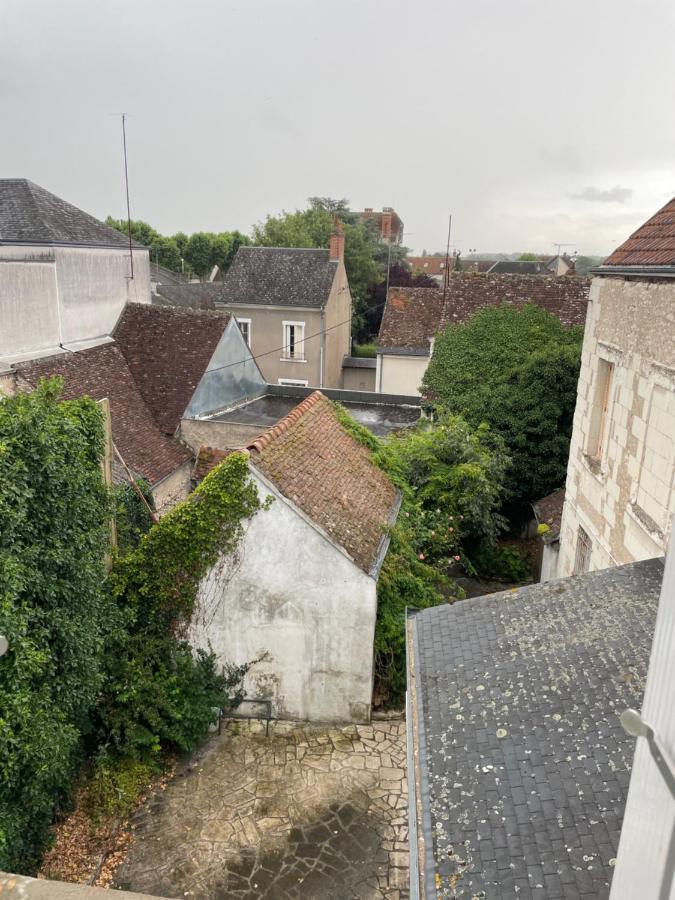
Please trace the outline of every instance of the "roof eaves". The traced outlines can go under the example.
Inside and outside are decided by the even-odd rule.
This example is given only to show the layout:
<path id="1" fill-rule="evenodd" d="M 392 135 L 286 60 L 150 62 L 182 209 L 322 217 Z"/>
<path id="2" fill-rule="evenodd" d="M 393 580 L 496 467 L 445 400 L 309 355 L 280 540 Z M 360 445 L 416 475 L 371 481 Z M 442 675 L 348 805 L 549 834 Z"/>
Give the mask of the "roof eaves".
<path id="1" fill-rule="evenodd" d="M 383 532 L 376 554 L 375 558 L 368 573 L 373 580 L 377 581 L 388 550 L 391 538 L 390 529 L 395 525 L 402 502 L 402 494 L 400 490 L 396 488 L 396 496 L 389 513 L 386 529 Z"/>
<path id="2" fill-rule="evenodd" d="M 621 265 L 601 265 L 590 269 L 590 273 L 595 276 L 620 276 L 640 278 L 650 277 L 657 278 L 675 278 L 675 265 L 664 265 L 660 266 L 652 265 L 639 266 Z"/>
<path id="3" fill-rule="evenodd" d="M 417 900 L 422 896 L 427 900 L 437 900 L 435 860 L 433 850 L 433 835 L 430 808 L 430 791 L 428 775 L 426 731 L 424 721 L 422 689 L 415 668 L 419 653 L 419 644 L 417 628 L 417 609 L 406 608 L 407 698 L 411 708 L 406 712 L 408 753 L 414 764 L 408 767 L 409 804 L 409 837 L 411 872 L 410 889 L 412 900 Z M 417 829 L 421 825 L 421 834 Z M 421 863 L 422 871 L 418 871 Z"/>

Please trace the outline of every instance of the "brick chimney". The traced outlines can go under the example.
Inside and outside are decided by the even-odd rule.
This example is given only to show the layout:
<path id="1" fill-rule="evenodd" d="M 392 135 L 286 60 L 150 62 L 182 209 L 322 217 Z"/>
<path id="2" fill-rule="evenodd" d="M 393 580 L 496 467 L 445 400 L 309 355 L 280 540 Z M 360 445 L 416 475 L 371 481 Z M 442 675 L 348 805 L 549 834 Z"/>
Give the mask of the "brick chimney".
<path id="1" fill-rule="evenodd" d="M 332 261 L 344 260 L 344 246 L 345 238 L 341 222 L 336 215 L 333 222 L 333 229 L 330 236 L 329 251 L 329 259 Z"/>

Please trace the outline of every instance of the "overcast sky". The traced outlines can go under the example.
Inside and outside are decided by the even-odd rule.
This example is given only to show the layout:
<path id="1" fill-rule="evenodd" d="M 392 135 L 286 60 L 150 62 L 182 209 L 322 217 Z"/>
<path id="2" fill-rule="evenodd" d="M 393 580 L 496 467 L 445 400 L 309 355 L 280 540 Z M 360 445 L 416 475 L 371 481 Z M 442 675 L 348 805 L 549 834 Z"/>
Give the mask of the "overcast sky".
<path id="1" fill-rule="evenodd" d="M 127 111 L 132 216 L 148 221 L 163 232 L 248 229 L 267 214 L 302 207 L 311 194 L 348 198 L 353 208 L 393 206 L 405 222 L 407 245 L 417 250 L 444 250 L 448 211 L 453 213 L 453 245 L 463 251 L 552 251 L 556 241 L 584 254 L 606 254 L 675 193 L 675 1 L 666 0 L 353 0 L 37 0 L 0 0 L 0 176 L 28 178 L 101 218 L 125 214 L 119 113 Z"/>

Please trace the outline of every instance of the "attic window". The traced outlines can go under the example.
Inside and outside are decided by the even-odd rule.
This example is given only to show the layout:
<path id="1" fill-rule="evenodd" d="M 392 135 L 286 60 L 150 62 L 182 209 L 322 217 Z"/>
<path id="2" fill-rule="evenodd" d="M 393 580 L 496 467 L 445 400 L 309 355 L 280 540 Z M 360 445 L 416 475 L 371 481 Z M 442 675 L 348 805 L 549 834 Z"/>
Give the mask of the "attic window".
<path id="1" fill-rule="evenodd" d="M 287 360 L 304 361 L 304 340 L 305 322 L 297 322 L 285 321 L 283 324 L 283 342 L 282 359 Z"/>

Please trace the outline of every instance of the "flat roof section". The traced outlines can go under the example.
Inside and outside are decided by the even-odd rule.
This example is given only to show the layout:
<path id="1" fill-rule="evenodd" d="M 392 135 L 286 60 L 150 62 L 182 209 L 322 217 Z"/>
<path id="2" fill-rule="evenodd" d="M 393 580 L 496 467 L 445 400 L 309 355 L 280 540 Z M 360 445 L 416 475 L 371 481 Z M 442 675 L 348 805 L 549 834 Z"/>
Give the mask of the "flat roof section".
<path id="1" fill-rule="evenodd" d="M 377 436 L 385 436 L 397 430 L 413 427 L 420 417 L 420 406 L 359 402 L 343 400 L 342 404 L 357 421 Z M 297 406 L 298 397 L 272 394 L 265 394 L 242 405 L 211 416 L 208 420 L 260 426 L 262 430 L 275 424 Z"/>

